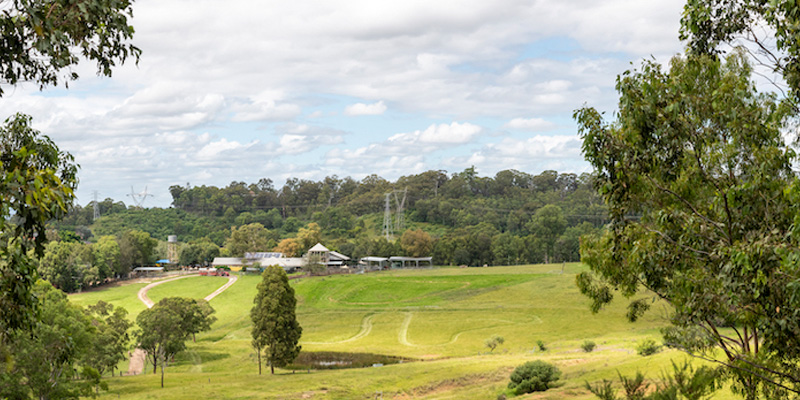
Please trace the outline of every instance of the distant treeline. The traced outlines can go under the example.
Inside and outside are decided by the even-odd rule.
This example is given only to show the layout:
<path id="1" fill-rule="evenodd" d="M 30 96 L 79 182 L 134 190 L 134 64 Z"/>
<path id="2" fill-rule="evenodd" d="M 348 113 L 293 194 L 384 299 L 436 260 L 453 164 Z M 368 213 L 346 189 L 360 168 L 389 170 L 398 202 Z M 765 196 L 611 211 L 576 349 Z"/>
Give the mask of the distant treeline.
<path id="1" fill-rule="evenodd" d="M 130 230 L 144 231 L 160 241 L 165 241 L 168 235 L 177 235 L 183 246 L 194 243 L 214 243 L 223 255 L 231 255 L 228 244 L 234 228 L 257 223 L 267 230 L 268 245 L 275 246 L 283 239 L 296 238 L 300 229 L 316 223 L 320 230 L 320 239 L 327 246 L 356 258 L 368 255 L 395 255 L 408 253 L 399 240 L 404 232 L 395 231 L 394 240 L 384 240 L 382 233 L 387 192 L 397 191 L 390 198 L 392 217 L 396 218 L 397 205 L 405 197 L 403 216 L 407 230 L 421 230 L 432 238 L 430 253 L 438 265 L 496 265 L 543 262 L 575 261 L 579 259 L 578 249 L 579 237 L 600 228 L 606 221 L 606 210 L 593 187 L 591 174 L 576 174 L 547 171 L 534 175 L 514 170 L 504 170 L 491 177 L 479 177 L 474 167 L 449 175 L 444 171 L 429 171 L 400 178 L 393 183 L 373 174 L 359 181 L 349 178 L 327 177 L 319 181 L 291 178 L 277 188 L 270 179 L 261 179 L 257 183 L 231 182 L 227 187 L 180 185 L 169 187 L 173 199 L 171 208 L 138 209 L 110 199 L 98 203 L 101 218 L 93 222 L 93 204 L 76 205 L 65 219 L 56 225 L 57 230 L 71 231 L 86 242 L 110 235 L 120 238 Z M 252 249 L 267 252 L 273 248 Z"/>

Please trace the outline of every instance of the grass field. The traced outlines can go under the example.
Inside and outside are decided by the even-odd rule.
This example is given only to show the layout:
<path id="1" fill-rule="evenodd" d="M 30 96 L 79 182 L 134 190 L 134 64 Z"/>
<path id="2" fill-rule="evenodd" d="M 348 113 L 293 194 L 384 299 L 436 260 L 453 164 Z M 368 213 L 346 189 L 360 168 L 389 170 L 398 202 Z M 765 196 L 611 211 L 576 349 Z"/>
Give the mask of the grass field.
<path id="1" fill-rule="evenodd" d="M 563 273 L 561 265 L 478 268 L 449 268 L 395 271 L 299 279 L 291 282 L 298 296 L 298 319 L 304 330 L 301 342 L 304 351 L 325 351 L 371 353 L 403 357 L 419 361 L 357 369 L 296 371 L 278 370 L 276 374 L 259 376 L 255 356 L 249 345 L 249 312 L 260 276 L 242 276 L 237 283 L 211 301 L 218 319 L 210 331 L 198 336 L 167 370 L 164 390 L 159 387 L 159 375 L 128 376 L 109 379 L 110 390 L 100 397 L 114 399 L 187 399 L 210 398 L 252 399 L 410 399 L 495 399 L 503 391 L 513 368 L 529 360 L 542 359 L 555 363 L 564 372 L 562 386 L 541 394 L 518 397 L 544 399 L 592 399 L 583 382 L 617 378 L 617 371 L 628 375 L 640 370 L 657 379 L 672 360 L 684 360 L 684 354 L 667 350 L 649 358 L 636 355 L 634 348 L 644 338 L 660 339 L 658 329 L 666 323 L 664 307 L 657 305 L 636 324 L 626 323 L 624 302 L 616 301 L 599 315 L 590 313 L 587 299 L 579 294 L 573 279 L 585 266 L 569 263 Z M 201 299 L 227 281 L 216 277 L 191 277 L 162 284 L 151 291 L 149 297 L 155 301 L 163 297 L 177 295 Z M 133 317 L 145 307 L 135 297 L 143 283 L 69 296 L 72 301 L 86 305 L 101 299 L 127 308 Z M 505 343 L 490 353 L 484 342 L 493 335 L 504 336 Z M 590 354 L 579 349 L 584 340 L 594 340 L 599 347 Z M 536 341 L 545 341 L 548 351 L 538 351 Z"/>

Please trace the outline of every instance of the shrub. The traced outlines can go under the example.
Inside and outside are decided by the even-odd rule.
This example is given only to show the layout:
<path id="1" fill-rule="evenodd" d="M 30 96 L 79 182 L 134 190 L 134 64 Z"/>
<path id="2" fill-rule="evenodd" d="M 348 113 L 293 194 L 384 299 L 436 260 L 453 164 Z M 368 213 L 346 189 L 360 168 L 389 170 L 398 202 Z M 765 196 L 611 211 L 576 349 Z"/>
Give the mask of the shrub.
<path id="1" fill-rule="evenodd" d="M 511 381 L 508 386 L 517 395 L 539 391 L 545 391 L 555 386 L 556 381 L 560 380 L 561 371 L 553 365 L 540 360 L 536 360 L 524 364 L 516 368 L 512 373 L 510 377 Z"/>
<path id="2" fill-rule="evenodd" d="M 537 345 L 540 351 L 546 351 L 547 349 L 546 345 L 545 344 L 542 340 L 537 340 Z"/>
<path id="3" fill-rule="evenodd" d="M 662 346 L 658 344 L 652 339 L 646 339 L 642 341 L 637 345 L 637 353 L 642 356 L 649 356 L 659 352 Z"/>
<path id="4" fill-rule="evenodd" d="M 580 345 L 584 352 L 592 352 L 596 346 L 595 342 L 587 340 L 582 343 L 584 344 Z"/>
<path id="5" fill-rule="evenodd" d="M 505 339 L 501 336 L 494 335 L 489 339 L 486 340 L 485 345 L 489 348 L 491 352 L 498 346 L 503 344 Z"/>

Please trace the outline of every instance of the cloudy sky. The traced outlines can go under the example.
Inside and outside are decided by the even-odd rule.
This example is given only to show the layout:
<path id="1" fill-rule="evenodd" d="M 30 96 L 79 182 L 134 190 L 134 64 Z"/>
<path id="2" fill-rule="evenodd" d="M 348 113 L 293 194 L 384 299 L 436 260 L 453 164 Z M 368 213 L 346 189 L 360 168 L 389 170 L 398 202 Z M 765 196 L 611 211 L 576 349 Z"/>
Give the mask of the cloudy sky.
<path id="1" fill-rule="evenodd" d="M 615 76 L 646 57 L 665 62 L 684 47 L 677 39 L 682 0 L 494 0 L 378 1 L 372 0 L 276 1 L 138 0 L 134 3 L 135 44 L 142 49 L 141 62 L 116 69 L 113 78 L 97 78 L 91 65 L 78 67 L 81 80 L 40 92 L 33 86 L 11 87 L 0 101 L 0 116 L 20 111 L 33 115 L 36 127 L 75 157 L 80 166 L 79 204 L 91 202 L 92 192 L 131 204 L 130 191 L 149 191 L 145 206 L 168 207 L 172 200 L 167 188 L 179 184 L 227 186 L 231 181 L 253 182 L 270 177 L 279 188 L 288 176 L 317 180 L 329 175 L 359 179 L 374 173 L 390 180 L 431 169 L 442 169 L 454 174 L 474 164 L 480 176 L 492 176 L 498 171 L 511 168 L 535 174 L 547 169 L 579 173 L 591 170 L 582 159 L 572 111 L 586 104 L 612 113 L 616 105 Z"/>

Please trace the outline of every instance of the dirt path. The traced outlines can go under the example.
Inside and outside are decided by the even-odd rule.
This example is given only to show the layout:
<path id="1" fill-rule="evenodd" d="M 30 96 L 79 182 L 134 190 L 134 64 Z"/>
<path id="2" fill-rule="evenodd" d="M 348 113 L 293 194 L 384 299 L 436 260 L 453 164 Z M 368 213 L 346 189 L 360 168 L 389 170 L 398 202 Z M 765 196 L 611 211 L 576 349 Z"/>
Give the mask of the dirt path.
<path id="1" fill-rule="evenodd" d="M 154 302 L 150 300 L 147 296 L 147 292 L 154 287 L 164 283 L 192 276 L 198 276 L 194 274 L 189 275 L 184 275 L 151 283 L 145 286 L 139 290 L 138 295 L 139 300 L 145 304 L 147 308 L 152 308 Z"/>
<path id="2" fill-rule="evenodd" d="M 207 301 L 209 301 L 224 291 L 238 280 L 238 276 L 233 276 L 229 277 L 228 282 L 204 298 Z"/>
<path id="3" fill-rule="evenodd" d="M 136 348 L 133 352 L 129 364 L 129 369 L 126 375 L 137 375 L 142 373 L 144 369 L 145 359 L 146 354 L 142 349 Z M 139 300 L 143 302 L 148 308 L 153 308 L 154 302 L 147 297 L 147 292 L 154 287 L 164 283 L 192 276 L 197 276 L 194 274 L 189 275 L 184 275 L 151 283 L 139 290 L 138 295 Z M 209 301 L 224 291 L 232 285 L 238 280 L 238 276 L 231 276 L 225 284 L 204 298 L 207 301 Z"/>
<path id="4" fill-rule="evenodd" d="M 146 353 L 142 349 L 136 348 L 133 352 L 129 364 L 129 369 L 125 375 L 137 375 L 142 373 L 144 369 L 145 359 Z"/>

